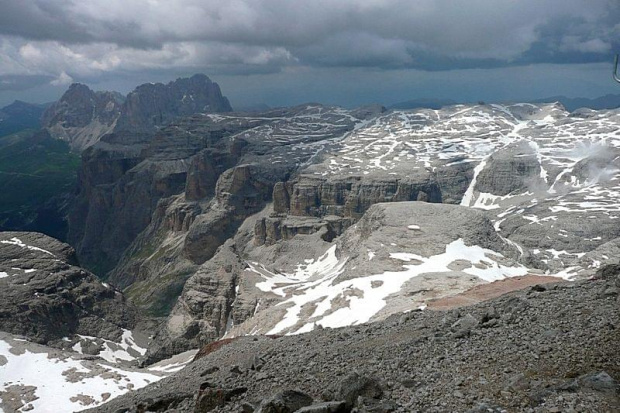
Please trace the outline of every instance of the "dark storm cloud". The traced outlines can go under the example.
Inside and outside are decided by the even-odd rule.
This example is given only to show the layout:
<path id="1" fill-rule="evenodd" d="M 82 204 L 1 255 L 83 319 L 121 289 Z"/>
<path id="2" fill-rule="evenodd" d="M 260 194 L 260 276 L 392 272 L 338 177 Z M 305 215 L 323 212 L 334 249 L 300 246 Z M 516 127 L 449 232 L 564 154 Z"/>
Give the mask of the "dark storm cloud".
<path id="1" fill-rule="evenodd" d="M 63 11 L 63 4 L 55 2 L 27 1 L 22 1 L 2 0 L 0 3 L 0 32 L 5 35 L 21 36 L 28 39 L 37 40 L 86 41 L 93 39 L 85 37 L 85 34 L 81 28 L 73 23 Z"/>
<path id="2" fill-rule="evenodd" d="M 488 69 L 547 63 L 562 64 L 603 62 L 608 60 L 614 51 L 620 51 L 620 1 L 613 0 L 316 0 L 303 2 L 287 0 L 32 0 L 26 1 L 0 0 L 0 76 L 14 75 L 31 76 L 32 86 L 37 86 L 41 76 L 53 77 L 53 85 L 63 85 L 73 80 L 95 83 L 98 79 L 133 78 L 134 73 L 154 75 L 205 72 L 214 75 L 260 75 L 289 72 L 301 69 L 342 68 L 361 68 L 369 70 L 408 70 L 437 71 L 484 68 Z"/>
<path id="3" fill-rule="evenodd" d="M 516 64 L 522 61 L 559 61 L 565 56 L 572 62 L 581 53 L 583 61 L 597 60 L 598 56 L 619 45 L 620 3 L 609 0 L 525 0 L 517 1 L 471 0 L 458 2 L 445 0 L 326 1 L 294 2 L 286 0 L 206 1 L 188 0 L 168 1 L 144 0 L 75 1 L 71 0 L 32 0 L 28 1 L 0 0 L 0 33 L 32 40 L 52 40 L 70 44 L 111 43 L 122 47 L 161 49 L 168 43 L 185 42 L 221 43 L 240 47 L 285 48 L 303 64 L 315 65 L 439 68 L 442 61 L 462 60 L 467 68 L 476 60 L 481 65 Z"/>

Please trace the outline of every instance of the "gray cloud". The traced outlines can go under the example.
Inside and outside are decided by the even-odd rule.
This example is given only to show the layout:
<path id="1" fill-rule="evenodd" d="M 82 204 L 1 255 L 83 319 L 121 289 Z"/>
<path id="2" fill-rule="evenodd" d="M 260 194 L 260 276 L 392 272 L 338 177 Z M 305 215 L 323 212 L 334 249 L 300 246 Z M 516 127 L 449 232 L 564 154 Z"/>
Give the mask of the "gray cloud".
<path id="1" fill-rule="evenodd" d="M 261 75 L 297 71 L 306 68 L 365 68 L 369 70 L 398 70 L 409 69 L 432 71 L 506 67 L 546 63 L 563 64 L 604 62 L 614 51 L 620 51 L 620 3 L 616 0 L 529 0 L 509 1 L 487 0 L 318 0 L 303 2 L 284 0 L 170 0 L 166 1 L 144 0 L 0 0 L 0 76 L 22 76 L 31 77 L 33 88 L 44 78 L 56 85 L 62 85 L 70 79 L 93 82 L 105 78 L 131 78 L 133 73 L 190 73 L 200 71 L 215 75 Z"/>
<path id="2" fill-rule="evenodd" d="M 21 91 L 29 89 L 34 87 L 43 85 L 50 82 L 54 80 L 54 78 L 48 76 L 36 75 L 0 75 L 0 92 L 11 91 Z"/>

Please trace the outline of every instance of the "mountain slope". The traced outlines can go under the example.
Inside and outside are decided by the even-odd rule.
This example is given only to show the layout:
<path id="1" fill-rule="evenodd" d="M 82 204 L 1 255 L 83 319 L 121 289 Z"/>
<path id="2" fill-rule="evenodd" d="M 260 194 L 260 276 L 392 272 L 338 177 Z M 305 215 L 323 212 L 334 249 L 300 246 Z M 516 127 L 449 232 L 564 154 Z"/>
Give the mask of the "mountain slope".
<path id="1" fill-rule="evenodd" d="M 3 195 L 0 199 L 0 230 L 36 230 L 60 239 L 66 239 L 67 231 L 66 215 L 68 203 L 75 186 L 80 160 L 79 156 L 71 153 L 68 145 L 64 142 L 53 139 L 44 131 L 38 132 L 24 132 L 4 137 L 0 141 L 0 190 Z"/>
<path id="2" fill-rule="evenodd" d="M 617 266 L 602 278 L 588 281 L 541 285 L 473 306 L 445 311 L 415 311 L 375 323 L 335 329 L 319 329 L 306 334 L 282 337 L 245 337 L 205 347 L 201 352 L 202 356 L 177 374 L 132 394 L 128 394 L 92 411 L 97 412 L 177 411 L 248 412 L 296 411 L 303 412 L 341 412 L 362 411 L 385 412 L 489 412 L 616 411 L 620 408 L 617 342 L 620 337 Z M 284 406 L 277 410 L 269 404 Z M 300 404 L 308 410 L 296 410 Z M 323 400 L 334 401 L 326 406 Z"/>
<path id="3" fill-rule="evenodd" d="M 37 129 L 41 126 L 40 119 L 47 105 L 43 104 L 32 104 L 16 100 L 15 102 L 0 109 L 0 137 L 16 133 L 28 129 Z"/>

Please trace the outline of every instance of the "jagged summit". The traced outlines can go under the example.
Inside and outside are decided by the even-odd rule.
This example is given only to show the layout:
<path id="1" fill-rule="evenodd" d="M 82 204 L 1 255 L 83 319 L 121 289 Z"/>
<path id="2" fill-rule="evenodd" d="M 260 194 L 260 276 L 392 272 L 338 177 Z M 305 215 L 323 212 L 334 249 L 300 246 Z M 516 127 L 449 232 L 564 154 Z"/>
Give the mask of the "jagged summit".
<path id="1" fill-rule="evenodd" d="M 206 113 L 229 112 L 233 110 L 230 104 L 222 94 L 219 86 L 203 74 L 196 74 L 189 78 L 180 78 L 167 84 L 157 83 L 147 83 L 139 86 L 127 96 L 118 124 L 117 130 L 133 129 L 150 131 L 159 126 L 167 124 L 177 117 L 190 115 L 196 113 Z"/>
<path id="2" fill-rule="evenodd" d="M 42 126 L 47 129 L 54 138 L 67 141 L 75 152 L 81 151 L 97 142 L 102 136 L 112 131 L 121 112 L 123 96 L 115 92 L 95 92 L 85 85 L 80 83 L 73 83 L 58 101 L 49 107 L 42 116 Z"/>
<path id="3" fill-rule="evenodd" d="M 198 74 L 188 78 L 180 78 L 167 84 L 157 83 L 147 83 L 139 86 L 126 97 L 116 92 L 100 91 L 95 92 L 86 85 L 79 83 L 71 84 L 60 100 L 47 109 L 42 117 L 42 124 L 54 138 L 68 141 L 74 151 L 80 152 L 98 142 L 101 137 L 114 131 L 134 131 L 140 133 L 151 133 L 178 117 L 199 113 L 229 112 L 233 110 L 228 101 L 222 94 L 218 85 L 203 74 Z"/>

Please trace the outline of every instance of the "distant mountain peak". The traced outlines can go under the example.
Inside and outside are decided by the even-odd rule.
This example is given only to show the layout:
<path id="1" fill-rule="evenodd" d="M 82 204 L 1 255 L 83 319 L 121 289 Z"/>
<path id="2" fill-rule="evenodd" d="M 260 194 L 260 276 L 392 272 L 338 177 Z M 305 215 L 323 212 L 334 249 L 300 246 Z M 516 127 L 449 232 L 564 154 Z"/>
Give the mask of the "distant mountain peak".
<path id="1" fill-rule="evenodd" d="M 159 126 L 167 124 L 180 116 L 187 116 L 197 113 L 231 112 L 232 108 L 227 98 L 222 95 L 219 85 L 211 81 L 205 74 L 196 74 L 188 78 L 179 78 L 166 84 L 160 83 L 152 83 L 140 85 L 127 96 L 117 127 L 119 130 L 134 129 L 145 131 L 153 130 Z"/>
<path id="2" fill-rule="evenodd" d="M 203 74 L 196 74 L 188 78 L 180 78 L 168 83 L 146 83 L 138 86 L 126 97 L 117 92 L 103 91 L 94 91 L 87 85 L 80 83 L 72 83 L 63 96 L 44 113 L 42 122 L 53 137 L 68 141 L 73 150 L 81 151 L 97 142 L 104 135 L 116 130 L 128 130 L 146 132 L 151 132 L 181 116 L 187 116 L 198 113 L 228 112 L 232 110 L 227 98 L 223 96 L 218 85 Z"/>
<path id="3" fill-rule="evenodd" d="M 0 109 L 0 136 L 6 135 L 30 128 L 35 129 L 40 127 L 40 119 L 46 105 L 29 103 L 19 100 L 15 100 L 14 102 Z"/>

